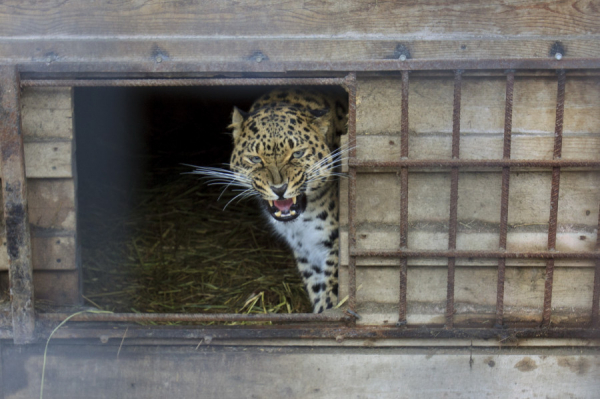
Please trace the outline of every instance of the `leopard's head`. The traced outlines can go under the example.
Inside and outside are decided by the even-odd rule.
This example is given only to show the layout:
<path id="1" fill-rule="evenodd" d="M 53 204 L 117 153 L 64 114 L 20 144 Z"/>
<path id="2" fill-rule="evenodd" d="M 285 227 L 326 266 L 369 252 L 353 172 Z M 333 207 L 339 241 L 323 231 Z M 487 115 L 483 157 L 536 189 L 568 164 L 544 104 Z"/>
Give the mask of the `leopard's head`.
<path id="1" fill-rule="evenodd" d="M 251 184 L 253 192 L 259 197 L 270 215 L 276 220 L 286 222 L 296 219 L 306 208 L 307 198 L 322 189 L 332 176 L 335 161 L 326 142 L 327 133 L 331 126 L 331 116 L 328 108 L 313 110 L 284 103 L 271 103 L 248 113 L 234 108 L 230 127 L 233 131 L 234 147 L 229 165 L 233 172 L 244 177 Z"/>

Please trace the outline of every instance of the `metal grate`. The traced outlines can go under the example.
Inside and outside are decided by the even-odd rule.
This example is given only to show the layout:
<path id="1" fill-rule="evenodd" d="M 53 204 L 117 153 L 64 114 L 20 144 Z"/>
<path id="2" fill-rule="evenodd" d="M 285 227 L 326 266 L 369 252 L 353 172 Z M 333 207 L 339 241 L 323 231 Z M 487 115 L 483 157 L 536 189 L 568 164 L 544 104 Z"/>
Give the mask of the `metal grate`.
<path id="1" fill-rule="evenodd" d="M 19 126 L 19 87 L 87 86 L 207 86 L 246 85 L 340 85 L 347 89 L 349 97 L 349 208 L 348 212 L 349 244 L 349 308 L 356 311 L 356 259 L 360 257 L 391 257 L 400 259 L 399 326 L 356 326 L 354 317 L 305 314 L 249 315 L 211 314 L 80 314 L 70 320 L 94 322 L 185 321 L 191 322 L 230 321 L 313 322 L 345 322 L 345 325 L 293 325 L 226 327 L 138 327 L 128 329 L 128 337 L 253 339 L 266 338 L 381 338 L 417 337 L 422 338 L 480 338 L 525 337 L 588 338 L 600 336 L 598 325 L 600 317 L 600 234 L 594 252 L 559 252 L 555 250 L 559 185 L 561 168 L 586 167 L 600 168 L 600 161 L 561 160 L 563 114 L 566 69 L 600 68 L 600 59 L 561 60 L 522 59 L 518 60 L 455 60 L 405 61 L 389 60 L 325 63 L 316 62 L 244 64 L 228 63 L 161 66 L 105 64 L 22 65 L 0 68 L 2 86 L 15 88 L 1 93 L 2 108 L 5 112 L 0 119 L 0 134 L 2 138 L 2 173 L 6 219 L 19 228 L 14 236 L 9 235 L 10 278 L 12 301 L 12 317 L 0 318 L 0 324 L 12 324 L 12 329 L 0 329 L 0 338 L 13 338 L 16 343 L 30 342 L 38 337 L 47 336 L 56 323 L 70 315 L 61 313 L 34 314 L 33 305 L 32 266 L 27 254 L 30 249 L 26 212 L 17 213 L 14 206 L 26 209 L 23 144 Z M 392 162 L 361 161 L 356 158 L 356 73 L 378 73 L 384 71 L 401 72 L 401 158 Z M 461 90 L 463 70 L 507 70 L 503 158 L 498 160 L 460 160 L 460 126 Z M 554 155 L 553 160 L 514 160 L 510 158 L 511 142 L 513 89 L 515 73 L 519 69 L 558 70 L 558 85 Z M 454 71 L 454 99 L 452 149 L 452 159 L 410 160 L 408 143 L 409 71 Z M 508 213 L 508 198 L 511 167 L 544 167 L 553 169 L 550 223 L 547 251 L 527 252 L 506 252 Z M 468 251 L 456 249 L 457 215 L 459 169 L 472 168 L 502 168 L 502 187 L 499 248 L 494 251 Z M 400 248 L 392 251 L 365 251 L 356 249 L 356 175 L 365 169 L 371 171 L 399 171 L 401 180 L 399 205 L 400 211 Z M 438 251 L 418 251 L 408 249 L 408 199 L 409 169 L 418 167 L 451 168 L 450 224 L 448 250 Z M 454 275 L 456 258 L 498 258 L 496 326 L 492 328 L 454 328 Z M 592 311 L 592 325 L 586 328 L 550 328 L 554 259 L 596 259 Z M 448 277 L 445 328 L 406 328 L 407 298 L 407 263 L 409 258 L 427 258 L 444 257 L 448 259 Z M 506 258 L 546 259 L 546 277 L 542 327 L 503 329 L 505 266 Z M 309 78 L 242 78 L 76 79 L 90 74 L 159 73 L 248 72 L 278 74 L 290 71 L 335 74 L 339 77 Z M 122 333 L 106 326 L 79 324 L 67 332 L 59 331 L 54 337 L 121 337 Z M 19 82 L 19 73 L 59 75 L 54 79 L 25 79 Z M 12 182 L 22 188 L 14 197 L 7 183 Z"/>
<path id="2" fill-rule="evenodd" d="M 507 71 L 503 153 L 503 160 L 460 160 L 460 122 L 462 69 L 454 70 L 454 91 L 452 145 L 452 160 L 436 159 L 408 160 L 408 90 L 409 82 L 408 71 L 402 71 L 401 134 L 401 155 L 399 161 L 391 162 L 358 161 L 354 153 L 350 153 L 349 165 L 350 169 L 349 200 L 350 290 L 351 305 L 355 303 L 356 289 L 355 279 L 356 257 L 400 257 L 400 290 L 398 327 L 406 325 L 407 258 L 420 258 L 448 257 L 447 293 L 445 317 L 445 328 L 450 329 L 454 327 L 454 279 L 456 258 L 498 258 L 497 302 L 496 307 L 496 328 L 503 328 L 505 263 L 506 258 L 546 259 L 545 286 L 541 328 L 550 326 L 554 264 L 555 259 L 596 259 L 596 263 L 592 310 L 592 327 L 597 326 L 599 317 L 598 301 L 600 288 L 600 255 L 597 250 L 600 246 L 600 237 L 597 243 L 596 252 L 556 252 L 557 218 L 561 168 L 588 166 L 596 168 L 600 167 L 600 161 L 574 161 L 561 159 L 566 71 L 558 69 L 555 136 L 552 161 L 520 160 L 510 160 L 511 143 L 514 70 Z M 354 224 L 356 213 L 356 168 L 375 168 L 382 173 L 393 169 L 400 169 L 401 184 L 400 193 L 400 249 L 395 251 L 362 251 L 356 249 L 356 231 Z M 499 251 L 456 251 L 459 167 L 496 168 L 502 166 L 502 180 Z M 550 211 L 547 252 L 506 252 L 508 216 L 508 199 L 511 167 L 552 167 Z M 447 251 L 412 251 L 407 248 L 408 193 L 408 167 L 451 168 L 449 235 Z M 349 130 L 351 146 L 355 146 L 356 134 L 355 129 Z"/>

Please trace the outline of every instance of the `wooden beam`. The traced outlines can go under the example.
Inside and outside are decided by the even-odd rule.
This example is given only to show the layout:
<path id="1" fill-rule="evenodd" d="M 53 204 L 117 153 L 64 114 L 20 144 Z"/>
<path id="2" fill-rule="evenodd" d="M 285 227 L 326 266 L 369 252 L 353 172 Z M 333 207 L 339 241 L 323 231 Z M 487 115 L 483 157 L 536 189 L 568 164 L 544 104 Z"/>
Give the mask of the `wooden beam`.
<path id="1" fill-rule="evenodd" d="M 20 110 L 20 96 L 19 77 L 17 69 L 11 66 L 0 66 L 0 162 L 2 166 L 1 174 L 4 209 L 5 228 L 7 240 L 7 248 L 9 259 L 9 274 L 13 327 L 14 342 L 20 344 L 32 342 L 35 324 L 33 285 L 33 275 L 31 257 L 31 247 L 27 206 L 27 183 L 25 177 L 23 137 L 21 133 Z"/>

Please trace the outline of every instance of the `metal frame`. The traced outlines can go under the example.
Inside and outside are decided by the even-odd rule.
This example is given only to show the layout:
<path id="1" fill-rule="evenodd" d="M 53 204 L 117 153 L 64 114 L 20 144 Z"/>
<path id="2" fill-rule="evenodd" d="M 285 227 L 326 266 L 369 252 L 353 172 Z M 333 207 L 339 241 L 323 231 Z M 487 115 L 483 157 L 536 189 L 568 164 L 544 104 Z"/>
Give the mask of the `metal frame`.
<path id="1" fill-rule="evenodd" d="M 19 87 L 164 86 L 287 85 L 340 85 L 347 89 L 349 96 L 349 223 L 349 309 L 356 311 L 356 258 L 361 257 L 394 257 L 400 259 L 399 321 L 397 326 L 356 327 L 354 317 L 305 314 L 249 315 L 217 314 L 79 314 L 70 320 L 85 322 L 137 322 L 144 321 L 175 322 L 179 321 L 194 322 L 267 321 L 276 322 L 344 322 L 346 325 L 283 325 L 269 326 L 153 327 L 129 326 L 128 337 L 196 338 L 208 336 L 218 338 L 426 338 L 520 338 L 533 337 L 600 338 L 600 235 L 594 252 L 559 252 L 555 250 L 560 168 L 583 167 L 600 168 L 600 161 L 561 160 L 563 107 L 566 69 L 600 69 L 600 59 L 555 60 L 551 59 L 507 59 L 501 60 L 376 60 L 351 62 L 229 63 L 153 63 L 27 64 L 0 66 L 0 80 L 4 89 L 0 94 L 1 114 L 0 123 L 2 174 L 8 237 L 14 244 L 9 245 L 12 304 L 12 329 L 6 328 L 8 323 L 0 316 L 0 338 L 13 338 L 16 343 L 26 343 L 48 335 L 57 322 L 70 315 L 62 313 L 35 314 L 33 310 L 33 287 L 28 226 L 22 138 L 20 134 Z M 464 71 L 507 70 L 504 151 L 502 160 L 460 160 L 460 130 L 461 86 Z M 410 71 L 454 71 L 454 97 L 452 159 L 410 160 L 408 142 L 408 92 Z M 510 160 L 514 76 L 517 69 L 522 70 L 558 70 L 558 85 L 554 156 L 553 160 Z M 360 161 L 356 159 L 356 72 L 366 73 L 399 73 L 401 78 L 401 152 L 399 160 L 392 162 Z M 502 168 L 502 188 L 499 251 L 456 251 L 457 208 L 459 169 L 463 168 Z M 545 167 L 553 170 L 548 250 L 539 252 L 506 252 L 510 167 Z M 400 249 L 392 251 L 362 251 L 356 249 L 356 175 L 365 169 L 379 171 L 399 170 L 401 179 L 400 198 Z M 409 168 L 451 168 L 450 230 L 447 251 L 416 251 L 407 249 Z M 496 325 L 492 328 L 455 328 L 454 323 L 454 269 L 456 257 L 498 258 L 498 274 Z M 591 326 L 583 328 L 550 328 L 554 259 L 596 259 Z M 445 325 L 426 328 L 406 327 L 407 258 L 448 257 L 448 280 Z M 542 326 L 505 326 L 503 320 L 505 258 L 534 258 L 547 260 Z M 77 323 L 74 327 L 59 333 L 55 336 L 87 338 L 120 333 L 97 323 Z M 264 73 L 282 77 L 198 78 L 209 73 Z M 335 77 L 288 77 L 290 73 L 331 75 Z M 9 229 L 12 219 L 18 230 Z M 17 218 L 15 208 L 24 210 Z M 19 185 L 20 190 L 13 190 L 11 184 Z M 170 78 L 156 79 L 165 74 Z M 27 78 L 19 82 L 20 74 Z"/>

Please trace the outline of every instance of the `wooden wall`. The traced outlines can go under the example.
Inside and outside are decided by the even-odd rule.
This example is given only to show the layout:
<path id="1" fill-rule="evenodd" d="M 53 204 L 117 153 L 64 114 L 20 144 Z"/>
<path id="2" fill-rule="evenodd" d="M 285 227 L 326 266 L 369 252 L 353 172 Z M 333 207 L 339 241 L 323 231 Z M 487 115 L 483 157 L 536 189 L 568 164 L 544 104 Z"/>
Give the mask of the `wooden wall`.
<path id="1" fill-rule="evenodd" d="M 415 76 L 410 80 L 409 101 L 409 159 L 451 159 L 453 84 L 452 78 Z M 400 78 L 366 78 L 359 81 L 357 96 L 357 157 L 361 160 L 394 161 L 400 157 Z M 460 157 L 464 159 L 501 159 L 504 127 L 505 77 L 465 77 L 462 88 Z M 512 159 L 552 159 L 557 87 L 556 77 L 526 76 L 515 78 L 514 94 Z M 460 173 L 459 185 L 457 250 L 497 250 L 499 238 L 501 171 L 480 171 L 469 169 Z M 550 201 L 551 170 L 515 170 L 511 172 L 507 238 L 509 251 L 546 251 Z M 357 249 L 397 249 L 399 244 L 399 221 L 400 176 L 393 173 L 359 173 L 357 180 Z M 421 170 L 409 173 L 409 217 L 408 248 L 416 250 L 447 250 L 450 192 L 450 173 L 437 170 Z M 558 218 L 557 251 L 593 251 L 596 243 L 600 189 L 600 173 L 581 169 L 561 172 Z M 600 79 L 596 77 L 567 77 L 564 124 L 563 159 L 600 160 Z M 457 259 L 455 298 L 457 322 L 491 322 L 495 314 L 497 269 L 497 259 Z M 359 310 L 367 324 L 397 321 L 397 305 L 399 294 L 399 259 L 359 259 L 357 277 Z M 442 323 L 445 310 L 447 273 L 447 259 L 408 259 L 408 324 Z M 584 323 L 591 315 L 594 261 L 557 260 L 554 278 L 552 323 L 575 322 Z M 505 315 L 507 321 L 540 321 L 544 293 L 545 261 L 506 259 Z M 347 225 L 347 181 L 342 182 L 342 225 Z M 342 265 L 348 265 L 346 226 L 342 232 Z"/>
<path id="2" fill-rule="evenodd" d="M 44 399 L 171 398 L 185 399 L 208 398 L 280 398 L 299 399 L 376 398 L 380 399 L 481 398 L 499 398 L 524 399 L 537 397 L 595 399 L 600 388 L 600 364 L 598 348 L 502 348 L 417 348 L 271 347 L 208 346 L 190 342 L 167 346 L 128 344 L 128 340 L 120 347 L 121 339 L 104 344 L 50 345 L 46 362 L 46 376 L 43 395 Z M 21 347 L 0 344 L 0 353 L 4 375 L 4 399 L 27 399 L 39 396 L 44 345 Z"/>
<path id="3" fill-rule="evenodd" d="M 73 91 L 69 88 L 27 88 L 22 91 L 22 131 L 24 138 L 26 172 L 28 187 L 29 218 L 32 236 L 32 258 L 34 273 L 35 297 L 61 305 L 78 304 L 80 300 L 80 279 L 77 261 L 76 226 L 76 205 L 74 171 L 73 110 Z M 0 251 L 0 278 L 7 282 L 8 256 L 5 251 Z M 6 245 L 5 231 L 2 227 L 2 244 Z M 0 216 L 0 224 L 4 225 L 3 216 Z"/>
<path id="4" fill-rule="evenodd" d="M 399 42 L 406 44 L 415 59 L 512 58 L 547 57 L 553 42 L 559 40 L 565 45 L 568 57 L 598 57 L 600 53 L 600 8 L 597 1 L 566 0 L 549 2 L 504 0 L 499 2 L 449 1 L 433 1 L 333 0 L 282 2 L 267 0 L 222 1 L 210 2 L 196 0 L 172 2 L 153 0 L 127 0 L 115 2 L 76 0 L 52 0 L 41 2 L 11 0 L 0 3 L 0 59 L 27 62 L 55 64 L 71 62 L 144 62 L 154 66 L 156 71 L 167 70 L 170 64 L 179 62 L 240 61 L 255 62 L 251 55 L 260 50 L 267 58 L 261 62 L 321 60 L 326 61 L 383 59 L 396 57 L 394 51 Z M 155 62 L 160 54 L 162 63 Z"/>

